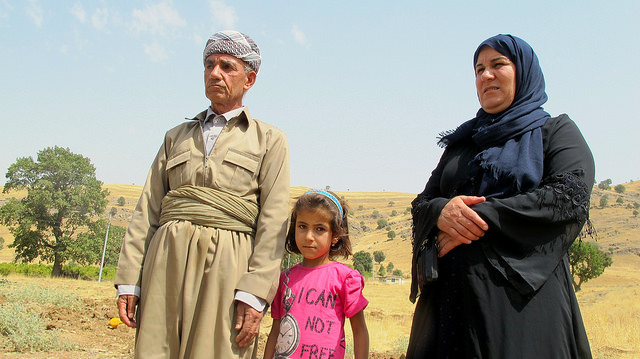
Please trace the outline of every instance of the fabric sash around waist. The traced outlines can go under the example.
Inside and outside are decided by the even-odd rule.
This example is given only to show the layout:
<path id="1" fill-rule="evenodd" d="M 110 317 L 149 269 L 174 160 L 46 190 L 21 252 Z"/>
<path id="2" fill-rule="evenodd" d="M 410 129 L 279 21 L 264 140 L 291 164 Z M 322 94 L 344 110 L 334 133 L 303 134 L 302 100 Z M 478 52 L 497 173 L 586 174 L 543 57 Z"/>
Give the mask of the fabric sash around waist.
<path id="1" fill-rule="evenodd" d="M 185 185 L 173 190 L 169 191 L 162 201 L 162 209 L 159 224 L 163 225 L 169 221 L 184 220 L 199 225 L 246 233 L 255 233 L 256 223 L 259 212 L 258 205 L 234 195 L 215 189 L 190 185 Z"/>

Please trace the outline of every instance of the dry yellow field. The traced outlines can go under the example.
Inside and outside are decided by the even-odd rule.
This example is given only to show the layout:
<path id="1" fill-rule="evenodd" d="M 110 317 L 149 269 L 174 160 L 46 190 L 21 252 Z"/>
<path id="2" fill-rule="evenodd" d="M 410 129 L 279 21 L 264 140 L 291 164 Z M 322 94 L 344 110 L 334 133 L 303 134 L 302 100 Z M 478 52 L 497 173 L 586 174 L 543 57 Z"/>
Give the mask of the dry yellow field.
<path id="1" fill-rule="evenodd" d="M 597 237 L 584 239 L 590 241 L 596 240 L 603 249 L 611 251 L 614 261 L 603 275 L 582 285 L 582 289 L 577 295 L 595 358 L 640 358 L 640 273 L 640 218 L 633 215 L 633 203 L 640 203 L 640 181 L 625 183 L 626 190 L 623 194 L 595 189 L 592 196 L 591 219 L 598 233 Z M 411 246 L 410 235 L 410 214 L 406 211 L 415 195 L 404 193 L 380 192 L 373 193 L 337 192 L 338 195 L 346 199 L 350 208 L 350 228 L 354 251 L 382 251 L 386 254 L 385 267 L 390 261 L 407 276 L 410 272 Z M 396 353 L 406 346 L 414 306 L 409 301 L 409 279 L 403 284 L 386 284 L 370 281 L 366 283 L 364 295 L 371 301 L 365 312 L 371 338 L 371 351 L 379 353 L 388 353 L 387 358 L 398 358 Z M 110 192 L 108 210 L 113 206 L 118 210 L 113 222 L 126 227 L 142 187 L 131 185 L 104 185 Z M 110 284 L 67 280 L 63 285 L 83 296 L 97 300 L 112 300 L 114 293 Z M 6 246 L 13 240 L 6 228 L 0 226 L 0 237 L 4 238 L 4 249 L 0 250 L 0 262 L 13 261 L 13 252 Z M 392 240 L 388 238 L 386 229 L 377 229 L 374 210 L 383 216 L 398 236 Z M 309 188 L 295 187 L 291 189 L 292 201 Z M 270 319 L 266 317 L 260 338 L 265 339 L 269 329 Z M 604 208 L 599 208 L 599 200 L 604 195 L 609 196 L 609 205 Z M 38 279 L 39 283 L 50 282 L 52 286 L 60 286 L 59 281 Z M 0 206 L 7 197 L 25 194 L 0 194 Z M 125 206 L 117 206 L 119 196 L 125 197 Z M 111 315 L 117 315 L 114 307 Z M 133 332 L 124 338 L 132 338 Z M 621 204 L 616 200 L 622 197 Z M 93 335 L 89 332 L 82 335 Z M 395 209 L 396 215 L 391 215 Z"/>

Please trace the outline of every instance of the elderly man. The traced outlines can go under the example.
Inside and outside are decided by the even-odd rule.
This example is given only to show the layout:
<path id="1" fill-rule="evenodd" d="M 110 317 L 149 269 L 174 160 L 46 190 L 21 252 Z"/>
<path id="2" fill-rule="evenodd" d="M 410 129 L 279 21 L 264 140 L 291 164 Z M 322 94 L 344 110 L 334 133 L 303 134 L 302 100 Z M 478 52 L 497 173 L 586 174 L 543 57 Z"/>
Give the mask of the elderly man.
<path id="1" fill-rule="evenodd" d="M 137 328 L 136 358 L 255 358 L 259 327 L 266 304 L 272 301 L 275 294 L 285 236 L 289 195 L 289 162 L 288 145 L 284 133 L 272 126 L 253 119 L 242 103 L 243 96 L 255 83 L 261 60 L 258 47 L 250 37 L 236 31 L 223 31 L 215 34 L 207 41 L 204 53 L 204 77 L 206 97 L 211 101 L 210 107 L 192 119 L 168 131 L 152 166 L 123 243 L 115 283 L 118 289 L 118 306 L 121 319 L 125 324 Z"/>

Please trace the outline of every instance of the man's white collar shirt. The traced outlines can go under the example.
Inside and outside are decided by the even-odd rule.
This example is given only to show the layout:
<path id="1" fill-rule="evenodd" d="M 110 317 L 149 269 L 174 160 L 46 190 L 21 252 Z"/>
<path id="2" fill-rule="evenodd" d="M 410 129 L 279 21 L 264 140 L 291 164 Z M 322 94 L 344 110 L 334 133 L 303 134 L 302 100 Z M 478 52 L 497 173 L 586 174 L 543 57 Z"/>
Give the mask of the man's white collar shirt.
<path id="1" fill-rule="evenodd" d="M 239 114 L 245 109 L 242 107 L 235 109 L 223 114 L 216 114 L 209 106 L 205 119 L 200 121 L 203 134 L 203 137 L 205 144 L 206 155 L 209 155 L 219 136 L 222 130 L 228 121 Z"/>

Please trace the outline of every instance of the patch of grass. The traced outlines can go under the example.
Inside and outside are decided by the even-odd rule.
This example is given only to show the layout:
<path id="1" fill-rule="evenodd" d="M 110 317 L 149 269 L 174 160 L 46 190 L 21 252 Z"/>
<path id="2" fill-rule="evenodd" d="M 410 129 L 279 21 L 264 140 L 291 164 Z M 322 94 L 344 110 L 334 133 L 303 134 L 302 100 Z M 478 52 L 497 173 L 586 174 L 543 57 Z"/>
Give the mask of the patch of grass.
<path id="1" fill-rule="evenodd" d="M 6 280 L 1 280 L 0 285 L 0 294 L 6 298 L 6 302 L 0 306 L 0 347 L 16 352 L 37 351 L 67 350 L 72 347 L 72 343 L 67 343 L 60 340 L 58 334 L 55 330 L 48 330 L 41 315 L 34 310 L 31 306 L 52 306 L 76 308 L 80 306 L 82 302 L 79 296 L 73 293 L 45 288 L 33 284 L 25 286 L 17 286 Z"/>
<path id="2" fill-rule="evenodd" d="M 8 303 L 0 308 L 0 333 L 3 339 L 1 343 L 2 347 L 16 352 L 64 350 L 69 349 L 71 346 L 67 343 L 62 342 L 55 331 L 46 329 L 42 319 L 37 313 L 19 303 Z"/>
<path id="3" fill-rule="evenodd" d="M 19 303 L 30 303 L 47 304 L 56 306 L 76 308 L 81 305 L 82 302 L 80 297 L 75 293 L 58 290 L 53 290 L 33 284 L 25 286 L 14 287 L 4 293 L 8 300 L 8 302 Z"/>
<path id="4" fill-rule="evenodd" d="M 393 353 L 398 355 L 405 354 L 406 354 L 409 342 L 409 335 L 403 335 L 399 337 L 393 342 Z"/>

